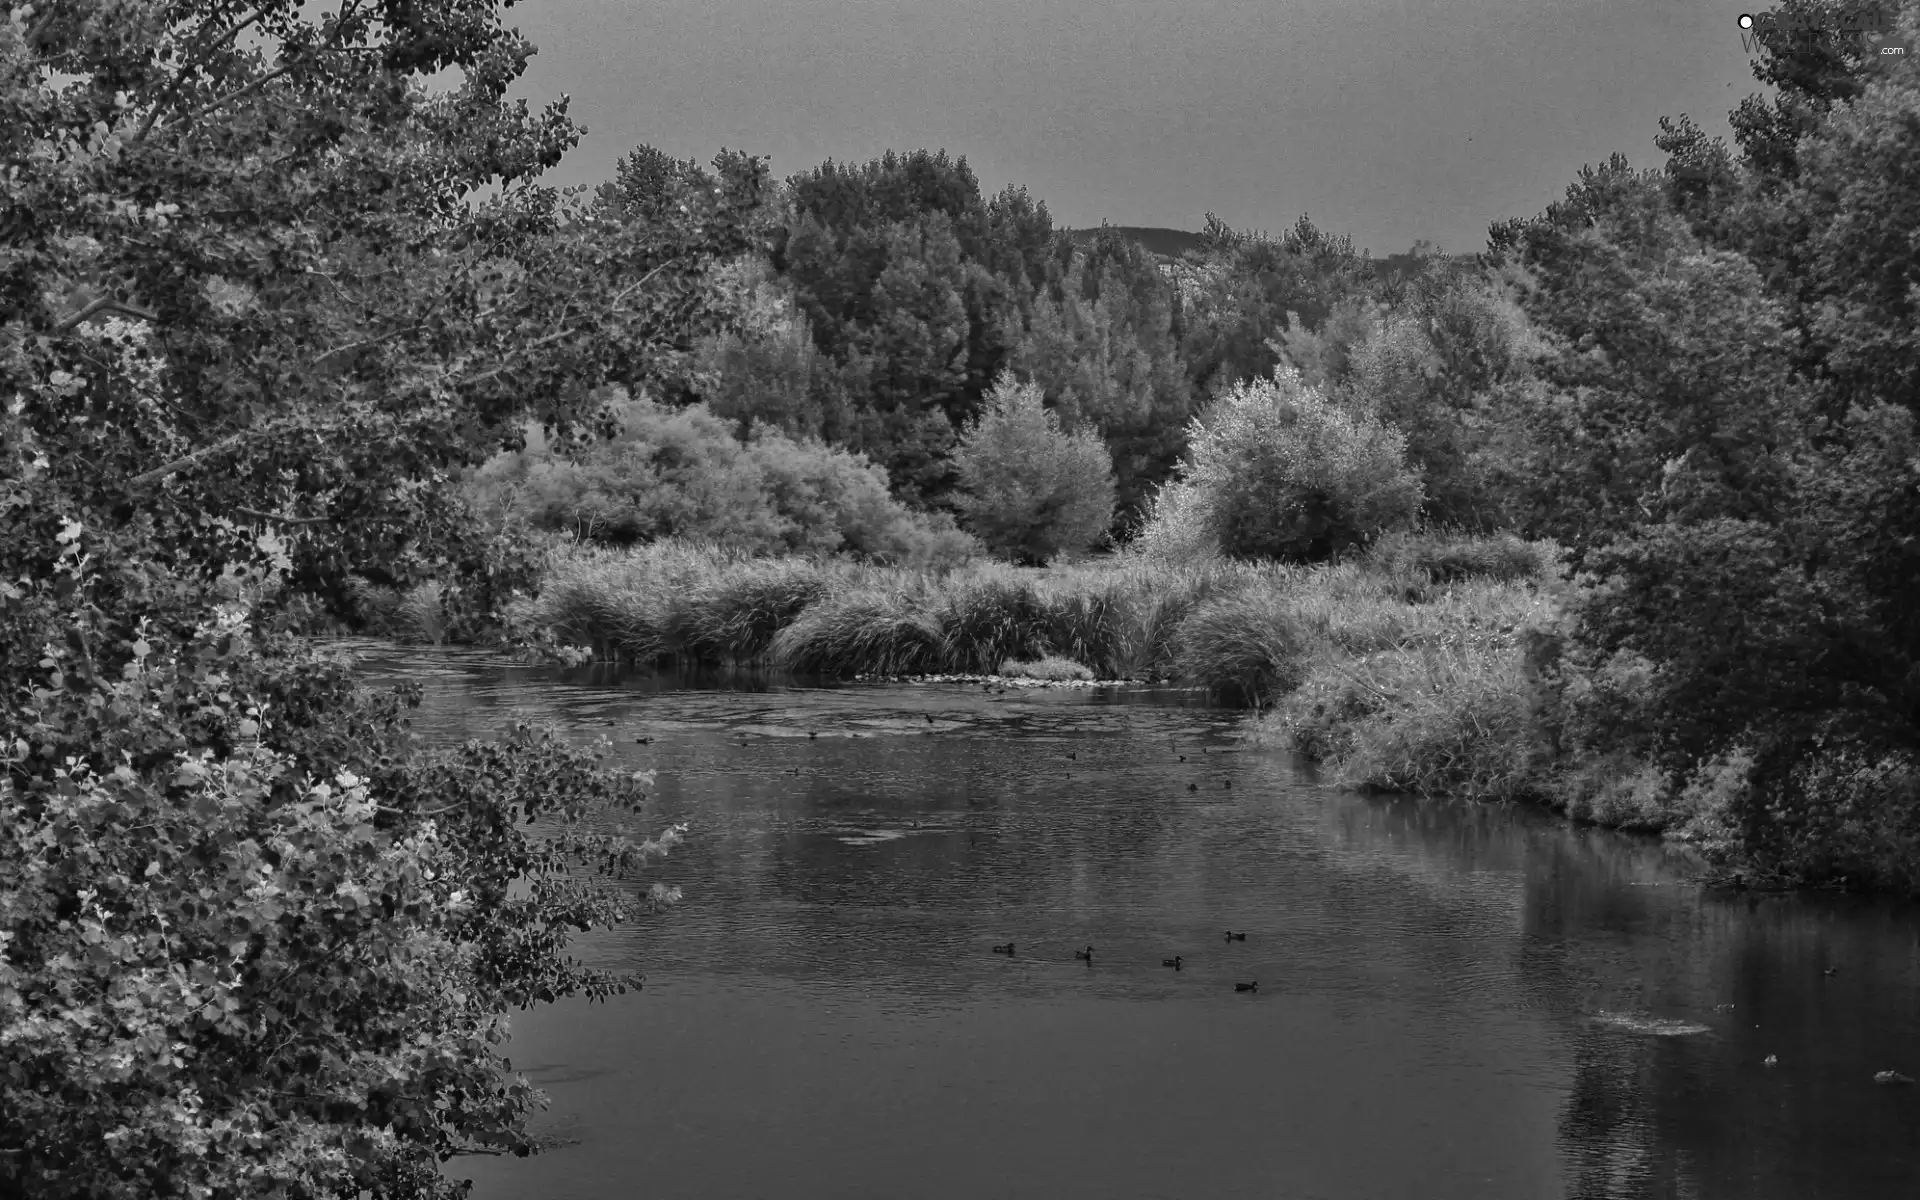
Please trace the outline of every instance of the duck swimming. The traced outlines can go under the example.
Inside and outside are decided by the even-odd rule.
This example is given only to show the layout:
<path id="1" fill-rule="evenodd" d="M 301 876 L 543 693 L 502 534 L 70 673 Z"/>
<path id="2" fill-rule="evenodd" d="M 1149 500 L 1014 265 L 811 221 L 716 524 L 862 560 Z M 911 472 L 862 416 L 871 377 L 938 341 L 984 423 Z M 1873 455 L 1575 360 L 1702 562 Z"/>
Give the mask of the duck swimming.
<path id="1" fill-rule="evenodd" d="M 1237 933 L 1230 931 L 1226 931 L 1224 935 L 1224 940 L 1229 941 L 1245 941 L 1247 936 L 1245 932 Z"/>
<path id="2" fill-rule="evenodd" d="M 1094 949 L 1090 944 L 1084 951 L 1075 950 L 1074 954 L 1076 959 L 1091 963 Z"/>
<path id="3" fill-rule="evenodd" d="M 1257 993 L 1258 985 L 1257 981 L 1249 983 L 1235 983 L 1235 991 L 1241 993 L 1252 992 Z"/>
<path id="4" fill-rule="evenodd" d="M 1914 1079 L 1894 1070 L 1883 1070 L 1875 1074 L 1873 1078 L 1876 1084 L 1912 1084 Z"/>
<path id="5" fill-rule="evenodd" d="M 1177 970 L 1181 970 L 1182 960 L 1182 956 L 1175 956 L 1174 958 L 1168 959 L 1163 959 L 1163 966 L 1169 967 Z"/>
<path id="6" fill-rule="evenodd" d="M 1015 952 L 1015 944 L 1010 942 L 1003 945 L 997 944 L 992 947 L 993 952 L 1012 956 Z"/>

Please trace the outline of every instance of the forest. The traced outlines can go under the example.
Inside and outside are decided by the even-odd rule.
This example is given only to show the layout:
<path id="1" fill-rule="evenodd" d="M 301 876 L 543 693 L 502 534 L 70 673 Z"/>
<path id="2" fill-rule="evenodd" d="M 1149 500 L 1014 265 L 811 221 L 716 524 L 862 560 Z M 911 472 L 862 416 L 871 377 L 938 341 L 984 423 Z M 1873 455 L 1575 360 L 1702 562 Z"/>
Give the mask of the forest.
<path id="1" fill-rule="evenodd" d="M 1102 678 L 1187 677 L 1248 705 L 1262 737 L 1328 761 L 1354 786 L 1542 802 L 1580 818 L 1684 839 L 1742 887 L 1841 886 L 1920 895 L 1920 153 L 1920 68 L 1816 27 L 1763 30 L 1755 75 L 1779 91 L 1731 113 L 1737 147 L 1663 117 L 1659 167 L 1588 166 L 1541 215 L 1491 226 L 1485 251 L 1391 272 L 1305 218 L 1276 237 L 1208 221 L 1191 250 L 1157 255 L 1127 230 L 1066 231 L 1021 187 L 986 194 L 963 158 L 921 148 L 772 178 L 766 159 L 722 149 L 706 167 L 639 145 L 601 187 L 560 192 L 537 182 L 581 137 L 563 102 L 536 112 L 506 96 L 533 51 L 490 3 L 179 4 L 9 4 L 0 29 L 0 446 L 0 675 L 6 682 L 0 856 L 0 1197 L 460 1195 L 440 1165 L 462 1153 L 525 1153 L 536 1094 L 504 1066 L 502 1022 L 511 1008 L 638 985 L 568 956 L 569 938 L 676 902 L 635 882 L 685 831 L 606 825 L 651 787 L 553 730 L 517 727 L 498 743 L 420 750 L 405 725 L 418 691 L 371 694 L 310 636 L 341 629 L 645 660 L 734 660 L 830 674 L 980 671 L 1036 660 Z"/>

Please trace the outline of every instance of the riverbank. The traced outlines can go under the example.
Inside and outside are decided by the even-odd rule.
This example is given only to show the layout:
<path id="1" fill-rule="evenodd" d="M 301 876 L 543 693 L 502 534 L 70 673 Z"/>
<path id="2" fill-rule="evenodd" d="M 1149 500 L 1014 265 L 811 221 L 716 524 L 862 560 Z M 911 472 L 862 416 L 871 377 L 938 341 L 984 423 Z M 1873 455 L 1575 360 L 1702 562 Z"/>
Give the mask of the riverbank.
<path id="1" fill-rule="evenodd" d="M 1576 670 L 1558 656 L 1578 593 L 1552 543 L 1396 534 L 1349 561 L 1314 566 L 1223 561 L 1174 565 L 1130 554 L 1042 570 L 981 563 L 939 571 L 880 567 L 833 559 L 762 558 L 670 539 L 629 550 L 557 545 L 538 595 L 517 600 L 506 615 L 510 637 L 575 662 L 591 658 L 644 666 L 728 665 L 845 679 L 960 679 L 995 687 L 1159 681 L 1255 710 L 1246 730 L 1251 745 L 1289 749 L 1319 763 L 1338 784 L 1359 790 L 1538 804 L 1582 822 L 1660 835 L 1697 849 L 1729 882 L 1774 887 L 1805 879 L 1908 892 L 1916 856 L 1877 832 L 1904 809 L 1848 775 L 1818 782 L 1834 795 L 1831 826 L 1796 835 L 1795 854 L 1813 867 L 1754 871 L 1737 815 L 1752 804 L 1753 765 L 1737 748 L 1679 778 L 1625 752 L 1595 753 L 1565 730 L 1610 703 L 1630 704 L 1651 677 L 1632 661 Z"/>

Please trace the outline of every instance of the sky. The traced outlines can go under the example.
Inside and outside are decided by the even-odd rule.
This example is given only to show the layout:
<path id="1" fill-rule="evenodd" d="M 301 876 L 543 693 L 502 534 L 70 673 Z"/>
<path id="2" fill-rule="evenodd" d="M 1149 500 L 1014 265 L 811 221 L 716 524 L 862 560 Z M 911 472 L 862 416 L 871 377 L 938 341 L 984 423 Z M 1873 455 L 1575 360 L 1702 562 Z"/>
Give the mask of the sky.
<path id="1" fill-rule="evenodd" d="M 1379 258 L 1427 239 L 1451 254 L 1482 251 L 1490 222 L 1534 215 L 1562 195 L 1582 167 L 1621 152 L 1636 166 L 1660 166 L 1658 117 L 1689 114 L 1706 133 L 1732 141 L 1727 115 L 1747 94 L 1773 95 L 1753 78 L 1736 19 L 1754 0 L 1323 0 L 520 0 L 504 17 L 540 48 L 514 93 L 539 106 L 569 93 L 571 117 L 590 131 L 545 182 L 559 187 L 608 180 L 619 157 L 641 143 L 706 164 L 723 147 L 766 156 L 782 179 L 827 160 L 864 162 L 888 150 L 941 149 L 966 158 L 987 194 L 1018 184 L 1047 205 L 1056 226 L 1139 225 L 1199 230 L 1210 211 L 1235 228 L 1281 232 L 1302 216 Z"/>

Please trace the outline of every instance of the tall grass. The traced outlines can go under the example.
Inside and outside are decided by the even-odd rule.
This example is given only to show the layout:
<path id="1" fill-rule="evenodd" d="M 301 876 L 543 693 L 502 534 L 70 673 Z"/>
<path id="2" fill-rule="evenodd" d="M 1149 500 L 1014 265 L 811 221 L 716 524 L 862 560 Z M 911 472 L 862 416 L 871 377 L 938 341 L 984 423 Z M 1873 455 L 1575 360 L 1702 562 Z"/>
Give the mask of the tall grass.
<path id="1" fill-rule="evenodd" d="M 1421 790 L 1487 786 L 1500 795 L 1517 791 L 1522 699 L 1516 638 L 1546 618 L 1547 601 L 1515 564 L 1550 561 L 1527 543 L 1482 550 L 1458 540 L 1427 546 L 1398 538 L 1359 560 L 1316 566 L 1250 564 L 1218 559 L 1178 562 L 1134 554 L 1036 572 L 983 563 L 937 572 L 794 558 L 757 558 L 704 543 L 665 540 L 629 552 L 568 545 L 554 551 L 541 595 L 520 605 L 516 622 L 605 655 L 651 664 L 668 659 L 756 664 L 808 675 L 993 673 L 1007 663 L 1060 657 L 1103 679 L 1179 678 L 1251 707 L 1279 706 L 1260 734 L 1330 760 L 1357 784 Z M 1439 581 L 1434 562 L 1467 563 L 1465 570 Z M 1507 757 L 1496 762 L 1472 748 L 1497 745 Z"/>
<path id="2" fill-rule="evenodd" d="M 1195 603 L 1177 627 L 1175 638 L 1180 675 L 1196 680 L 1225 697 L 1258 707 L 1296 689 L 1305 680 L 1308 645 L 1298 629 L 1287 594 L 1277 589 L 1240 588 Z"/>
<path id="3" fill-rule="evenodd" d="M 943 631 L 937 618 L 926 609 L 924 596 L 913 586 L 871 586 L 815 602 L 773 637 L 768 651 L 774 668 L 802 675 L 866 674 L 907 675 L 939 671 L 943 648 Z"/>
<path id="4" fill-rule="evenodd" d="M 562 642 L 590 646 L 597 655 L 651 664 L 687 653 L 690 637 L 698 633 L 688 603 L 701 584 L 751 559 L 747 553 L 706 543 L 666 539 L 627 552 L 573 544 L 554 554 L 538 596 L 515 606 L 509 617 L 517 626 L 542 628 Z"/>
<path id="5" fill-rule="evenodd" d="M 1538 679 L 1528 668 L 1524 644 L 1529 631 L 1552 626 L 1559 608 L 1552 589 L 1538 586 L 1560 569 L 1557 546 L 1509 539 L 1417 538 L 1404 535 L 1382 540 L 1358 561 L 1331 566 L 1295 581 L 1290 598 L 1297 627 L 1314 648 L 1301 683 L 1256 725 L 1255 741 L 1282 744 L 1332 766 L 1337 782 L 1370 790 L 1466 794 L 1488 799 L 1558 799 L 1548 747 L 1538 720 Z"/>
<path id="6" fill-rule="evenodd" d="M 1049 653 L 1050 610 L 1031 580 L 1007 569 L 989 569 L 954 575 L 936 600 L 932 614 L 941 631 L 941 649 L 938 670 L 949 672 L 991 673 L 1006 659 L 1034 659 Z"/>
<path id="7" fill-rule="evenodd" d="M 701 583 L 684 599 L 684 612 L 671 625 L 682 633 L 680 647 L 687 656 L 701 660 L 746 663 L 764 659 L 778 631 L 792 624 L 805 608 L 829 594 L 834 582 L 830 572 L 808 560 L 757 560 L 729 565 Z"/>

